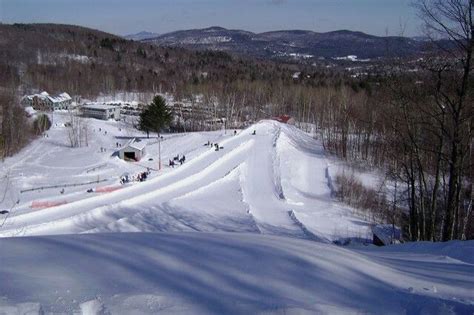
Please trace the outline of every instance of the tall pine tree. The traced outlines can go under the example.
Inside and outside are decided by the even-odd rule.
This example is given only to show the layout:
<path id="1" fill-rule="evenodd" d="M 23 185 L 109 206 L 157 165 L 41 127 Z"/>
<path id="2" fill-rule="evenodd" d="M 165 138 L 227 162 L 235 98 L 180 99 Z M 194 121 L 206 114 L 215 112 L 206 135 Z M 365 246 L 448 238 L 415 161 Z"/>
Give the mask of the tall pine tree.
<path id="1" fill-rule="evenodd" d="M 166 102 L 164 98 L 158 95 L 154 97 L 153 102 L 145 109 L 144 109 L 140 115 L 139 125 L 139 129 L 146 132 L 148 138 L 150 132 L 160 133 L 161 130 L 169 125 L 172 119 L 172 115 L 170 109 L 166 106 Z"/>

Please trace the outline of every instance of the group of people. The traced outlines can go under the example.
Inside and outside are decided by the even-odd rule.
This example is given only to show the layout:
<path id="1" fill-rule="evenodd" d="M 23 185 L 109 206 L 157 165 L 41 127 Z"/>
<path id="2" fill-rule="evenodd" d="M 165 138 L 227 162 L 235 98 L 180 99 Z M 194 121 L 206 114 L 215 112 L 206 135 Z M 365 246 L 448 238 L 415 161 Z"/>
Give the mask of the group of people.
<path id="1" fill-rule="evenodd" d="M 120 182 L 122 185 L 127 183 L 131 181 L 137 181 L 142 182 L 146 180 L 150 174 L 151 173 L 150 169 L 147 169 L 147 171 L 138 173 L 137 175 L 131 177 L 127 174 L 120 177 Z"/>
<path id="2" fill-rule="evenodd" d="M 182 156 L 180 159 L 179 154 L 176 156 L 171 160 L 169 160 L 169 166 L 174 168 L 175 165 L 177 165 L 177 163 L 180 163 L 181 166 L 185 161 L 185 155 L 182 155 Z"/>
<path id="3" fill-rule="evenodd" d="M 141 172 L 137 174 L 136 180 L 142 182 L 146 180 L 149 174 L 149 172 Z"/>
<path id="4" fill-rule="evenodd" d="M 215 151 L 220 151 L 218 150 L 222 149 L 224 148 L 218 145 L 220 144 L 216 143 L 213 143 L 209 141 L 208 142 L 204 144 L 204 146 L 208 146 L 215 149 Z"/>

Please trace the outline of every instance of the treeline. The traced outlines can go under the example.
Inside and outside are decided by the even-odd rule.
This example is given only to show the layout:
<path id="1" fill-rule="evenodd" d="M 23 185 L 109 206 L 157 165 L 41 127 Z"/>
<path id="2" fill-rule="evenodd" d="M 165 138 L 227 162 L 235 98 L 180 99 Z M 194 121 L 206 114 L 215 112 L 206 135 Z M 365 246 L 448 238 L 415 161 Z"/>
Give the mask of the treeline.
<path id="1" fill-rule="evenodd" d="M 110 34 L 78 26 L 47 24 L 0 24 L 0 88 L 4 96 L 0 104 L 2 127 L 2 156 L 10 155 L 20 149 L 32 135 L 22 110 L 18 108 L 19 100 L 23 95 L 45 90 L 50 93 L 67 92 L 74 97 L 94 98 L 102 94 L 110 95 L 119 92 L 169 92 L 179 97 L 189 92 L 205 92 L 208 102 L 215 102 L 215 96 L 219 96 L 219 100 L 233 101 L 236 113 L 256 119 L 267 116 L 257 110 L 263 105 L 264 95 L 272 95 L 272 86 L 281 86 L 284 90 L 303 85 L 324 86 L 337 81 L 342 82 L 345 78 L 339 73 L 319 69 L 305 68 L 301 65 L 283 64 L 232 56 L 225 53 L 208 51 L 194 52 L 182 49 L 162 47 L 126 40 Z M 292 80 L 292 74 L 298 71 L 304 73 L 301 80 Z M 237 110 L 244 104 L 247 110 Z M 239 96 L 242 96 L 240 104 L 236 103 Z M 229 112 L 229 116 L 235 115 Z"/>
<path id="2" fill-rule="evenodd" d="M 428 28 L 442 36 L 449 37 L 456 46 L 450 50 L 438 49 L 418 61 L 418 72 L 405 72 L 395 63 L 388 67 L 385 76 L 375 79 L 372 89 L 359 92 L 345 88 L 338 90 L 329 89 L 321 92 L 319 96 L 308 94 L 307 99 L 322 99 L 313 106 L 309 100 L 307 107 L 315 106 L 314 111 L 318 117 L 314 120 L 326 148 L 348 161 L 358 161 L 384 170 L 394 186 L 391 196 L 383 196 L 379 198 L 358 198 L 370 208 L 379 207 L 381 213 L 385 213 L 385 219 L 404 226 L 409 239 L 414 240 L 446 241 L 456 239 L 474 239 L 473 194 L 474 168 L 473 128 L 474 124 L 474 86 L 472 68 L 472 55 L 474 47 L 472 9 L 472 1 L 454 0 L 449 2 L 421 0 L 417 3 Z M 368 195 L 366 190 L 350 178 L 341 181 L 347 191 Z"/>
<path id="3" fill-rule="evenodd" d="M 0 74 L 3 85 L 0 85 L 0 159 L 2 159 L 17 152 L 22 147 L 27 143 L 31 135 L 30 127 L 27 121 L 26 114 L 24 110 L 18 106 L 18 99 L 14 89 L 19 83 L 19 78 L 14 68 L 3 65 L 0 68 Z"/>
<path id="4" fill-rule="evenodd" d="M 7 91 L 0 91 L 0 125 L 1 129 L 0 140 L 0 160 L 15 153 L 25 145 L 29 141 L 32 134 L 30 126 L 26 118 L 24 110 L 17 105 L 15 95 Z"/>
<path id="5" fill-rule="evenodd" d="M 20 93 L 28 93 L 35 90 L 47 90 L 53 93 L 65 91 L 72 95 L 80 95 L 84 97 L 94 97 L 100 94 L 112 94 L 117 91 L 131 91 L 140 92 L 181 90 L 189 84 L 199 85 L 214 82 L 225 84 L 239 80 L 248 81 L 264 81 L 283 80 L 290 83 L 293 71 L 302 71 L 301 66 L 249 59 L 232 56 L 226 53 L 209 51 L 195 52 L 177 48 L 158 47 L 154 45 L 125 40 L 117 36 L 86 28 L 76 26 L 48 24 L 16 24 L 10 25 L 0 24 L 0 65 L 14 67 L 21 79 Z M 309 80 L 316 84 L 326 84 L 335 76 L 333 72 L 317 70 L 311 70 Z"/>
<path id="6" fill-rule="evenodd" d="M 384 76 L 371 76 L 362 80 L 333 81 L 329 86 L 317 85 L 297 79 L 290 82 L 275 79 L 270 82 L 259 80 L 238 80 L 231 82 L 208 82 L 204 84 L 189 85 L 182 89 L 175 91 L 178 98 L 192 100 L 193 95 L 203 95 L 205 104 L 215 104 L 216 112 L 215 117 L 225 117 L 231 129 L 233 122 L 246 121 L 250 123 L 263 118 L 268 118 L 282 114 L 288 114 L 296 118 L 301 129 L 316 132 L 326 150 L 349 162 L 370 168 L 378 168 L 386 177 L 391 189 L 378 192 L 366 188 L 354 178 L 340 179 L 348 196 L 341 196 L 342 200 L 367 210 L 373 220 L 403 226 L 407 239 L 438 241 L 474 238 L 474 218 L 472 208 L 472 184 L 474 179 L 473 122 L 473 83 L 471 69 L 464 66 L 468 57 L 458 52 L 454 55 L 443 55 L 437 50 L 431 58 L 427 56 L 417 64 L 419 71 L 415 72 L 400 71 L 401 67 L 394 63 L 390 66 L 385 65 Z M 198 125 L 205 118 L 197 112 L 192 120 Z"/>

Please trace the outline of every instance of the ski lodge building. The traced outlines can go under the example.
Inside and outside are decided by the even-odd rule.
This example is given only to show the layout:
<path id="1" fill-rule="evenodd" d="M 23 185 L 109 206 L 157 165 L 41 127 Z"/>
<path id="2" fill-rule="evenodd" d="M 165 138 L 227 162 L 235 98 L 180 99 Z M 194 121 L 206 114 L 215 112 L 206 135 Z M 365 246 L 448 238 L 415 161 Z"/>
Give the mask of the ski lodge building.
<path id="1" fill-rule="evenodd" d="M 144 141 L 139 141 L 135 138 L 131 140 L 119 150 L 119 158 L 124 160 L 127 161 L 138 161 L 140 160 L 145 156 L 146 152 L 146 142 Z"/>
<path id="2" fill-rule="evenodd" d="M 26 107 L 30 106 L 37 110 L 48 110 L 52 111 L 57 110 L 67 110 L 72 103 L 72 99 L 70 95 L 64 92 L 60 94 L 55 95 L 51 95 L 44 90 L 42 93 L 24 96 L 21 100 L 21 104 Z"/>
<path id="3" fill-rule="evenodd" d="M 118 106 L 105 105 L 95 104 L 87 104 L 82 106 L 82 113 L 84 117 L 89 117 L 103 120 L 107 120 L 111 119 L 118 120 L 120 119 L 120 107 Z"/>

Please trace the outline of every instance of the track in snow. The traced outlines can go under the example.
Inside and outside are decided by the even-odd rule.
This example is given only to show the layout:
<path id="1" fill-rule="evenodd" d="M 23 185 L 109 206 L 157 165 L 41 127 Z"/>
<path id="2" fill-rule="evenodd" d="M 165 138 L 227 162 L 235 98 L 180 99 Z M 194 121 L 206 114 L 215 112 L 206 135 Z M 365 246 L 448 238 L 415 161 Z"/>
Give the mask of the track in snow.
<path id="1" fill-rule="evenodd" d="M 25 213 L 11 217 L 0 232 L 0 236 L 107 232 L 172 231 L 217 231 L 248 232 L 279 235 L 328 241 L 349 237 L 359 237 L 366 234 L 367 223 L 354 216 L 351 209 L 333 201 L 327 184 L 326 173 L 327 161 L 319 143 L 306 134 L 293 127 L 270 121 L 263 121 L 235 136 L 227 138 L 219 144 L 225 148 L 219 151 L 208 149 L 180 167 L 148 181 L 107 194 L 73 202 L 62 206 Z M 181 137 L 169 138 L 167 149 L 173 150 L 173 141 L 180 140 L 181 147 L 174 150 L 193 152 L 192 145 L 202 147 L 198 140 L 193 140 L 194 133 Z M 250 133 L 255 129 L 256 135 Z"/>

